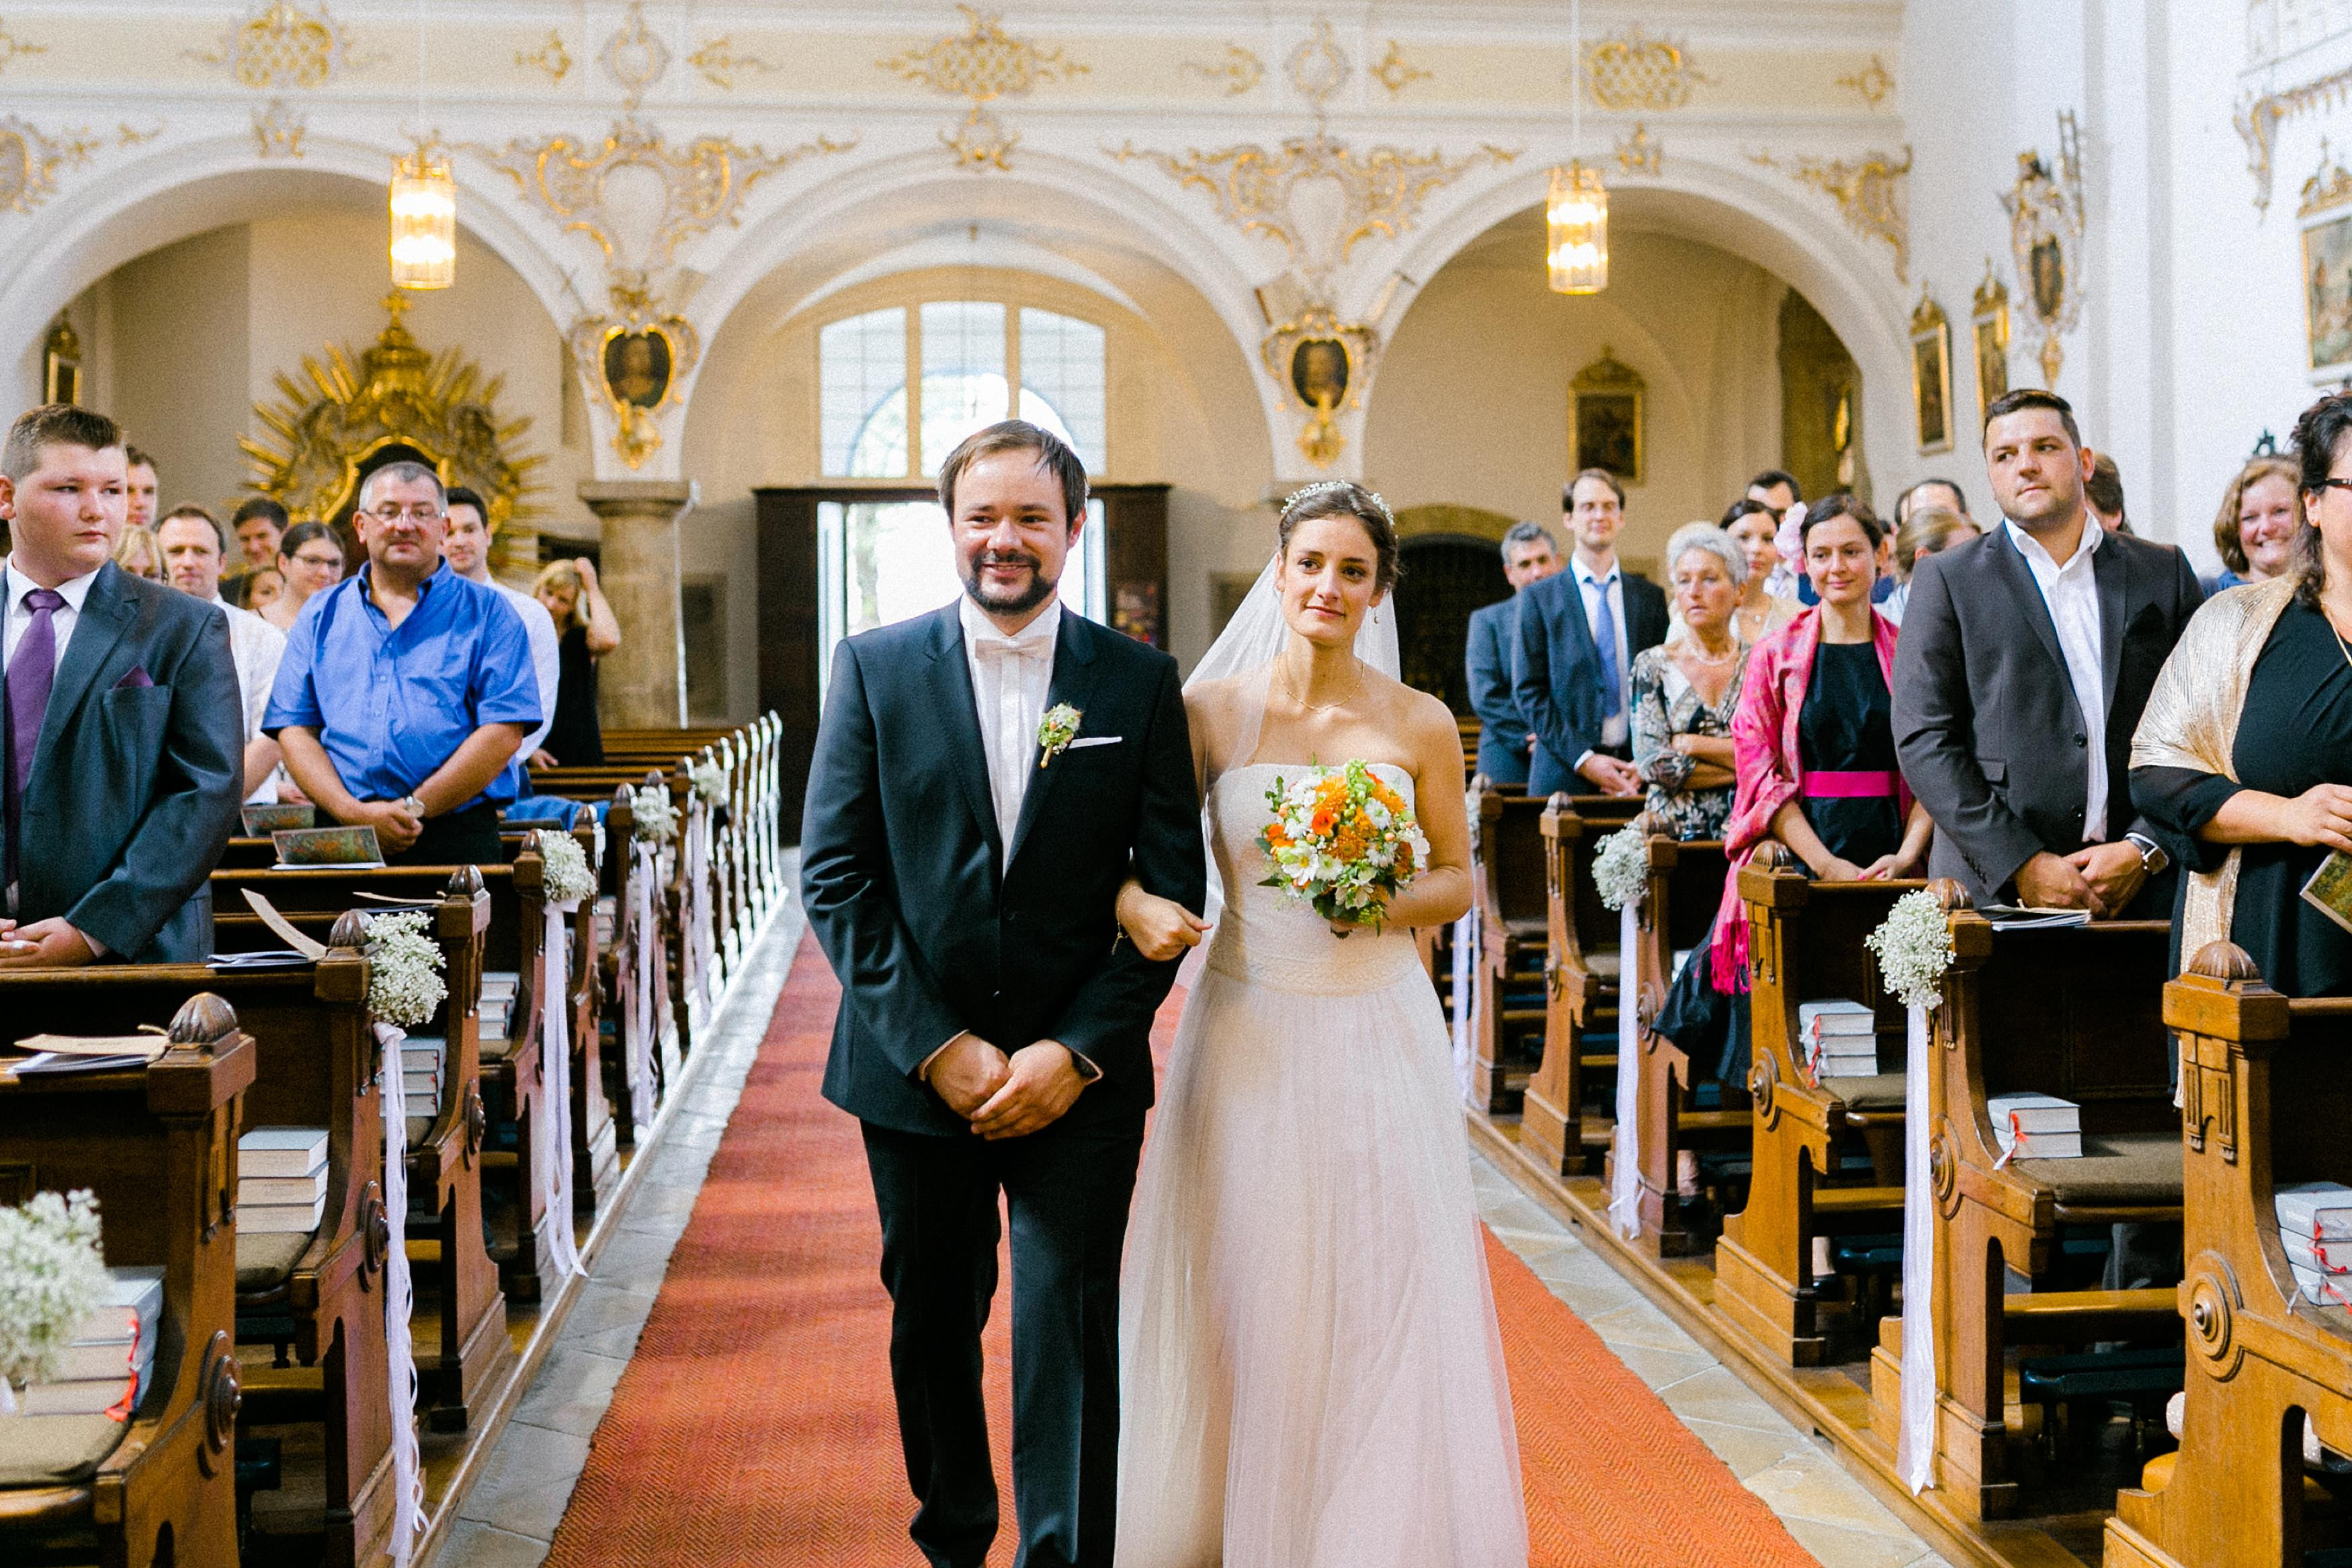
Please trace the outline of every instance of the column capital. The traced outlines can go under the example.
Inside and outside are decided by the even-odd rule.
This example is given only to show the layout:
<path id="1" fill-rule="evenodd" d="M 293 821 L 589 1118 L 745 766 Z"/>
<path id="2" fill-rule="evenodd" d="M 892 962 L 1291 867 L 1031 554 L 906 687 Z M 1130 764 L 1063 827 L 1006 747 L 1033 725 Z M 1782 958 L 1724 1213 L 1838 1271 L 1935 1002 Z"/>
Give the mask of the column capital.
<path id="1" fill-rule="evenodd" d="M 692 479 L 584 479 L 577 485 L 578 498 L 601 518 L 675 521 L 692 509 L 698 500 L 698 485 Z"/>

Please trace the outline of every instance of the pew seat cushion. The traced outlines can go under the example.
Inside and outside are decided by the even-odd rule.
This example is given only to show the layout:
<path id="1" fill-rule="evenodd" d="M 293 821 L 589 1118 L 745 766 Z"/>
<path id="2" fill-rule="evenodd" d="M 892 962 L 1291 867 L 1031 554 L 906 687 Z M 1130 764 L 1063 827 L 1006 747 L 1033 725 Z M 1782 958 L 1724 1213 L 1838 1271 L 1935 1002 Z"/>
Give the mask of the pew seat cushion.
<path id="1" fill-rule="evenodd" d="M 1617 981 L 1621 973 L 1620 953 L 1613 949 L 1603 951 L 1586 951 L 1582 956 L 1582 964 L 1587 972 L 1596 979 L 1612 984 Z"/>
<path id="2" fill-rule="evenodd" d="M 247 1233 L 240 1231 L 236 1238 L 236 1291 L 240 1294 L 252 1294 L 274 1289 L 286 1282 L 313 1238 L 310 1233 Z"/>
<path id="3" fill-rule="evenodd" d="M 121 1441 L 128 1426 L 103 1416 L 17 1416 L 0 1420 L 0 1488 L 31 1488 L 73 1484 L 88 1480 Z"/>
<path id="4" fill-rule="evenodd" d="M 1832 1077 L 1822 1080 L 1821 1088 L 1853 1110 L 1860 1111 L 1883 1111 L 1903 1109 L 1906 1104 L 1906 1079 L 1902 1073 L 1882 1073 L 1864 1077 Z"/>
<path id="5" fill-rule="evenodd" d="M 2167 1206 L 2181 1203 L 2183 1186 L 2181 1145 L 2178 1134 L 2084 1134 L 2084 1155 L 2079 1158 L 2017 1159 L 2010 1168 L 2051 1190 L 2056 1202 L 2063 1204 Z"/>

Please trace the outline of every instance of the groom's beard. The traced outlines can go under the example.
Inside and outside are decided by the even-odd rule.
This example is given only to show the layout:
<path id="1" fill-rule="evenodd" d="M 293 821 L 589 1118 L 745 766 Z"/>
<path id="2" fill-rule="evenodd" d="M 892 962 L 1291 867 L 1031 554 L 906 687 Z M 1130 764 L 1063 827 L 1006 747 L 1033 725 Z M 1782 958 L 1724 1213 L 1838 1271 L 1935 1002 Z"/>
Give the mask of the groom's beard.
<path id="1" fill-rule="evenodd" d="M 1017 614 L 1039 607 L 1055 591 L 1057 582 L 1044 576 L 1041 562 L 1029 553 L 1016 552 L 983 552 L 973 559 L 962 580 L 968 594 L 983 611 L 1002 614 Z M 1028 578 L 1018 587 L 991 586 L 982 574 L 991 566 L 1016 566 L 1028 568 Z"/>

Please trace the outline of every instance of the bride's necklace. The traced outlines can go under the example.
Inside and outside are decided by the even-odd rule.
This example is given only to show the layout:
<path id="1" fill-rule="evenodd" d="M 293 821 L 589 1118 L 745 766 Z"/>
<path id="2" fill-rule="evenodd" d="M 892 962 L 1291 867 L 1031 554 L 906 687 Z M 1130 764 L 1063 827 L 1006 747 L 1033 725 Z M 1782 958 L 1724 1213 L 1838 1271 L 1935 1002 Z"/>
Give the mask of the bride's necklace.
<path id="1" fill-rule="evenodd" d="M 1294 702 L 1302 709 L 1309 713 L 1328 714 L 1345 706 L 1349 700 L 1361 695 L 1361 679 L 1357 682 L 1357 690 L 1333 702 L 1323 704 L 1311 703 L 1304 695 L 1290 689 L 1287 680 L 1288 672 L 1286 668 L 1282 673 L 1284 676 L 1283 695 Z"/>

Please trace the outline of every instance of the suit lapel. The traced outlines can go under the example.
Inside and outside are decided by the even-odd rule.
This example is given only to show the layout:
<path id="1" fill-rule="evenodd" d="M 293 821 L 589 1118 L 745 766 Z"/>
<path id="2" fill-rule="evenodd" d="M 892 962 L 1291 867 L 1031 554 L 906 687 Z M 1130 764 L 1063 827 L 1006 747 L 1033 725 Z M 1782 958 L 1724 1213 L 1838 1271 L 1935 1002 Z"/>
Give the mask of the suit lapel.
<path id="1" fill-rule="evenodd" d="M 2103 539 L 2093 561 L 2095 590 L 2100 611 L 2101 658 L 2104 705 L 2112 712 L 2119 683 L 2130 562 L 2126 552 L 2112 539 Z M 2095 518 L 2086 519 L 2086 528 L 2100 527 Z"/>
<path id="2" fill-rule="evenodd" d="M 945 726 L 948 754 L 968 806 L 991 850 L 991 868 L 1005 863 L 987 775 L 986 761 L 957 603 L 939 612 L 926 645 L 936 706 Z"/>
<path id="3" fill-rule="evenodd" d="M 2023 616 L 2051 660 L 2061 690 L 2070 704 L 2074 702 L 2073 685 L 2052 616 L 2031 569 L 2009 536 L 2006 523 L 1996 526 L 1991 551 L 1998 569 L 2006 575 Z"/>
<path id="4" fill-rule="evenodd" d="M 102 569 L 88 591 L 53 684 L 35 755 L 36 767 L 54 751 L 62 729 L 96 679 L 104 664 L 135 616 L 137 606 L 119 591 L 120 570 L 110 562 Z"/>
<path id="5" fill-rule="evenodd" d="M 1079 736 L 1100 733 L 1087 727 L 1085 717 L 1098 673 L 1092 639 L 1097 632 L 1065 604 L 1057 634 L 1054 670 L 1046 702 L 1046 709 L 1066 703 L 1081 714 Z M 1007 867 L 1018 857 L 1056 783 L 1066 770 L 1067 751 L 1042 768 L 1031 765 Z"/>

